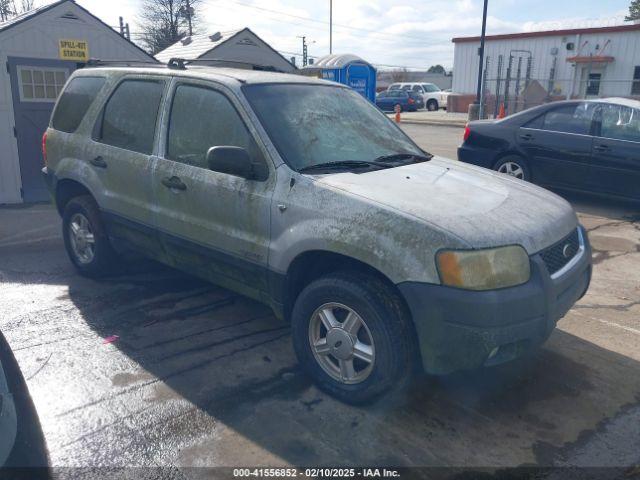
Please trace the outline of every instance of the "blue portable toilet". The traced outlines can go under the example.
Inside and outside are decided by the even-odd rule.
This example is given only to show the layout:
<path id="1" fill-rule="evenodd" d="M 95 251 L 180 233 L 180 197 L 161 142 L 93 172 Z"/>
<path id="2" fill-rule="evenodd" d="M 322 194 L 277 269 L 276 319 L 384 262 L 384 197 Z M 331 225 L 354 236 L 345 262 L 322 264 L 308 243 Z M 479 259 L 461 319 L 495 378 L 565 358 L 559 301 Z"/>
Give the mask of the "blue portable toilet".
<path id="1" fill-rule="evenodd" d="M 372 102 L 375 102 L 376 92 L 376 70 L 372 65 L 356 55 L 350 54 L 336 54 L 326 56 L 319 59 L 315 63 L 304 68 L 301 73 L 303 74 L 341 83 L 350 87 Z"/>

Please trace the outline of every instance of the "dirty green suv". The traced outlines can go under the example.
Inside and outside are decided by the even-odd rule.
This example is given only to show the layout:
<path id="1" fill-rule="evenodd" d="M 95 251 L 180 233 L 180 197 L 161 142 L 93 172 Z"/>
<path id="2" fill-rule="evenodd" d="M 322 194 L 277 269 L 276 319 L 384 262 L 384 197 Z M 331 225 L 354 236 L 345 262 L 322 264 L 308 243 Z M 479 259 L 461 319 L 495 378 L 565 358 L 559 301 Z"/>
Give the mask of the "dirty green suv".
<path id="1" fill-rule="evenodd" d="M 347 402 L 367 401 L 404 382 L 419 367 L 435 375 L 507 362 L 537 347 L 549 337 L 557 322 L 587 290 L 592 270 L 588 238 L 569 203 L 536 186 L 494 172 L 426 154 L 364 97 L 345 86 L 305 77 L 247 70 L 189 66 L 173 61 L 169 67 L 108 67 L 82 69 L 69 78 L 42 143 L 47 165 L 43 172 L 63 221 L 64 240 L 70 259 L 82 275 L 96 276 L 110 271 L 119 252 L 133 250 L 270 305 L 278 316 L 291 320 L 293 343 L 300 363 L 321 388 Z"/>

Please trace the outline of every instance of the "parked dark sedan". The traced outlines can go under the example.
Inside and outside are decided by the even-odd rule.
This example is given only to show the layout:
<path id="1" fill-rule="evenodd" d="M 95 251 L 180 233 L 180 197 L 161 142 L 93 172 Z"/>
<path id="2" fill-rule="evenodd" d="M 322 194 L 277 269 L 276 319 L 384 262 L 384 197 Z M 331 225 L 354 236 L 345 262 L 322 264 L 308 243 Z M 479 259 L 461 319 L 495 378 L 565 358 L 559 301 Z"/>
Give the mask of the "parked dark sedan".
<path id="1" fill-rule="evenodd" d="M 382 110 L 387 112 L 394 111 L 395 105 L 400 105 L 403 112 L 404 111 L 416 111 L 419 109 L 424 108 L 424 101 L 420 95 L 414 92 L 399 90 L 390 90 L 381 92 L 376 96 L 376 105 Z"/>
<path id="2" fill-rule="evenodd" d="M 469 123 L 465 130 L 463 144 L 458 150 L 458 157 L 461 161 L 485 167 L 545 186 L 583 191 L 640 201 L 640 101 L 619 98 L 582 101 L 570 101 L 556 102 L 533 108 L 498 121 L 478 121 Z"/>

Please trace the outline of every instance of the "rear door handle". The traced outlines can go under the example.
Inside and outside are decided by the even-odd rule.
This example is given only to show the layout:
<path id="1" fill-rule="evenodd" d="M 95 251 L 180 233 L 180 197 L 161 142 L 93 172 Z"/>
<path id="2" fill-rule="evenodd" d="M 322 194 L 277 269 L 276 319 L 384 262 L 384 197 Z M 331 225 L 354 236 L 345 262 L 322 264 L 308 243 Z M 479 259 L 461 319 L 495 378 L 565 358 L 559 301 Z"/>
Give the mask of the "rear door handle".
<path id="1" fill-rule="evenodd" d="M 187 188 L 186 184 L 183 183 L 178 177 L 174 176 L 172 177 L 166 177 L 162 179 L 162 183 L 164 186 L 173 190 L 185 191 Z"/>
<path id="2" fill-rule="evenodd" d="M 107 164 L 101 156 L 99 156 L 89 161 L 94 166 L 98 168 L 106 169 L 107 168 Z"/>
<path id="3" fill-rule="evenodd" d="M 607 145 L 597 145 L 593 148 L 597 151 L 600 152 L 606 152 L 610 150 L 610 147 Z"/>
<path id="4" fill-rule="evenodd" d="M 521 134 L 520 137 L 522 140 L 529 141 L 533 139 L 533 135 L 529 134 Z"/>

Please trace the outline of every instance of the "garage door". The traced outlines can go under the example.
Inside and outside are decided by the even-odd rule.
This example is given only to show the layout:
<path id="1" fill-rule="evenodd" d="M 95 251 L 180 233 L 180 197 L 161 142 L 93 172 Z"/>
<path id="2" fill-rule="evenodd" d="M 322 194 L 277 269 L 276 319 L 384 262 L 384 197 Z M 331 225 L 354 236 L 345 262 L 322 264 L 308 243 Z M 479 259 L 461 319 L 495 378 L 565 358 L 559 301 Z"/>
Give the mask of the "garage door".
<path id="1" fill-rule="evenodd" d="M 14 133 L 17 139 L 22 187 L 23 202 L 36 202 L 49 200 L 49 195 L 40 173 L 43 166 L 41 150 L 41 138 L 48 125 L 55 102 L 68 77 L 76 67 L 76 63 L 63 61 L 15 58 L 9 58 L 8 64 L 11 80 L 15 120 L 14 121 L 15 129 Z"/>

